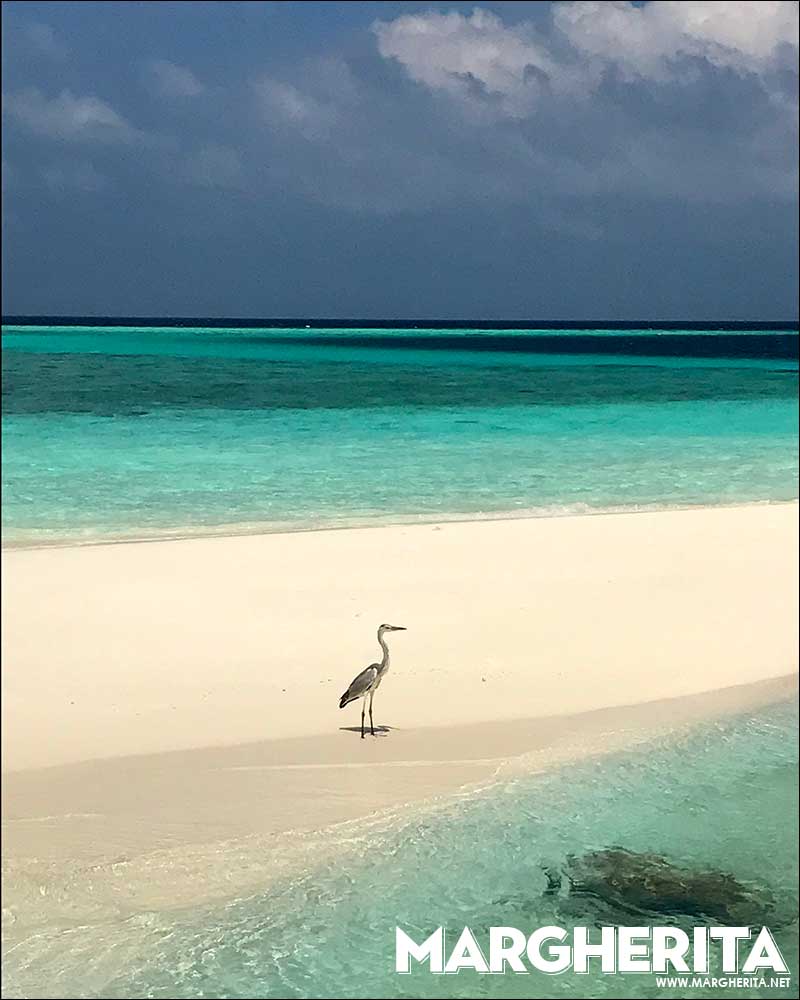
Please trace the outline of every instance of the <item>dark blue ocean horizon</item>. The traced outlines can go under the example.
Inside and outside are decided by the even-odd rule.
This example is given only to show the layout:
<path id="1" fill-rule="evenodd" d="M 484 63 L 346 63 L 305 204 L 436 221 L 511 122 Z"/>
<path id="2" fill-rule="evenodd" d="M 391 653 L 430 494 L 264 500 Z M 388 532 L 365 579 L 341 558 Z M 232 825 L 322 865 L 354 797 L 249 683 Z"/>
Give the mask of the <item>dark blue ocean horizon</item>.
<path id="1" fill-rule="evenodd" d="M 732 320 L 728 319 L 700 320 L 648 318 L 631 320 L 595 319 L 577 319 L 561 320 L 534 318 L 503 319 L 499 318 L 469 319 L 465 318 L 305 317 L 232 317 L 61 315 L 9 314 L 2 316 L 2 325 L 36 326 L 101 327 L 135 326 L 144 327 L 162 327 L 264 329 L 302 328 L 323 329 L 367 329 L 512 330 L 544 330 L 717 331 L 798 331 L 800 319 L 770 320 Z"/>

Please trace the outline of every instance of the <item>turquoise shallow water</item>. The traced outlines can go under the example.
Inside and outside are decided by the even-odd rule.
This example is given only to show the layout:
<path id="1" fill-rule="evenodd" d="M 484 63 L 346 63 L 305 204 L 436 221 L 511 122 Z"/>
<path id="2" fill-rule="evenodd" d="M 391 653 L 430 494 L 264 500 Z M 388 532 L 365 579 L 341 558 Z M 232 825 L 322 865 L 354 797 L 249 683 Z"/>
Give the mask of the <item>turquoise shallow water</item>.
<path id="1" fill-rule="evenodd" d="M 472 795 L 455 797 L 437 809 L 352 832 L 328 862 L 247 899 L 181 913 L 151 913 L 116 923 L 80 926 L 67 937 L 39 938 L 9 956 L 6 968 L 7 995 L 131 998 L 516 997 L 797 996 L 796 988 L 733 990 L 662 988 L 648 975 L 561 974 L 433 976 L 419 967 L 406 977 L 394 973 L 394 929 L 398 923 L 419 939 L 441 924 L 456 934 L 466 924 L 480 937 L 491 926 L 514 926 L 529 932 L 542 925 L 662 924 L 687 928 L 707 921 L 677 915 L 652 919 L 627 913 L 595 898 L 544 895 L 543 866 L 563 867 L 568 856 L 617 845 L 635 851 L 660 853 L 681 866 L 728 871 L 743 883 L 775 897 L 769 924 L 795 978 L 798 966 L 797 882 L 798 788 L 797 709 L 788 703 L 689 730 L 655 746 L 650 744 L 541 773 L 511 777 Z M 221 847 L 236 864 L 238 846 Z M 719 969 L 719 954 L 713 951 L 712 971 Z"/>
<path id="2" fill-rule="evenodd" d="M 537 331 L 403 331 L 5 327 L 4 332 L 4 530 L 6 543 L 17 544 L 367 523 L 384 520 L 782 500 L 798 496 L 796 343 L 792 334 L 712 333 Z"/>

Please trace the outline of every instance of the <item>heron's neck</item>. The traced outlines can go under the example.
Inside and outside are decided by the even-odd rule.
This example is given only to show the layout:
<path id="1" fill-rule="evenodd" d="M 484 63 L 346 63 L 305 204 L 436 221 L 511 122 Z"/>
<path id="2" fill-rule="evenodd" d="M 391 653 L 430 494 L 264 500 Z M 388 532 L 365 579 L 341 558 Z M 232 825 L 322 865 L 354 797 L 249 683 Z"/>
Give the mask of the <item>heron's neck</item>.
<path id="1" fill-rule="evenodd" d="M 378 634 L 378 641 L 383 651 L 383 655 L 381 663 L 381 669 L 384 670 L 388 669 L 390 660 L 390 655 L 388 647 L 382 634 Z"/>

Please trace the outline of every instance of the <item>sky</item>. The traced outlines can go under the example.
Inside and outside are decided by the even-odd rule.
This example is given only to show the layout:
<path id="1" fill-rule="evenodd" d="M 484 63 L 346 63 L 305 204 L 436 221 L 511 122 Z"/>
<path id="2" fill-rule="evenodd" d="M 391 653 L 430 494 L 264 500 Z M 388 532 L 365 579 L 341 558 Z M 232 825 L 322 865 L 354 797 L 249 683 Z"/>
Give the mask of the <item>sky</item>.
<path id="1" fill-rule="evenodd" d="M 525 319 L 794 319 L 797 306 L 797 113 L 798 5 L 794 2 L 521 2 L 481 4 L 393 2 L 12 2 L 3 2 L 3 313 L 49 315 Z"/>

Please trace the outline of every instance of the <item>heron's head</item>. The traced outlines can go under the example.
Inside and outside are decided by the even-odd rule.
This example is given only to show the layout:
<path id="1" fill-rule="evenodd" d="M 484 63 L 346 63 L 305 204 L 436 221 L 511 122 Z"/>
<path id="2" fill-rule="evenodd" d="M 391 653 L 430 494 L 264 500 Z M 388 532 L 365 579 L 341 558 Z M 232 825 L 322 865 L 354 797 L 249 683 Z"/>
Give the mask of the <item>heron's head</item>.
<path id="1" fill-rule="evenodd" d="M 378 630 L 378 634 L 382 636 L 385 632 L 394 631 L 399 631 L 406 630 L 406 628 L 402 626 L 396 626 L 389 624 L 381 624 Z"/>

